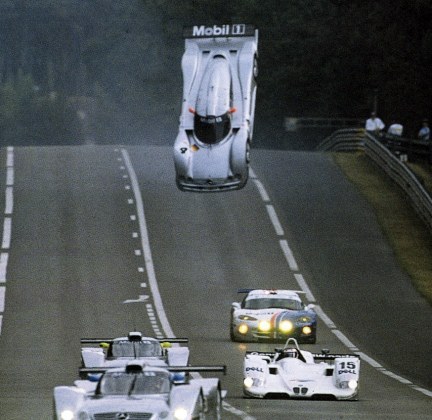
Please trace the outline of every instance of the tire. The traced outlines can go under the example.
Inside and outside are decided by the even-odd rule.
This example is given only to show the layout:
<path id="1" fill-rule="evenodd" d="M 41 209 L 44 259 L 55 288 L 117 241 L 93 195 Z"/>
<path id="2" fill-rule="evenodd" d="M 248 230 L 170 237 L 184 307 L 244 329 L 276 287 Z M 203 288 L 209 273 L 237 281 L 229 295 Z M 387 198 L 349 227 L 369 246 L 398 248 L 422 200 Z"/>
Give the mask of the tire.
<path id="1" fill-rule="evenodd" d="M 255 54 L 253 61 L 253 76 L 255 80 L 257 79 L 258 75 L 258 62 L 257 57 Z"/>

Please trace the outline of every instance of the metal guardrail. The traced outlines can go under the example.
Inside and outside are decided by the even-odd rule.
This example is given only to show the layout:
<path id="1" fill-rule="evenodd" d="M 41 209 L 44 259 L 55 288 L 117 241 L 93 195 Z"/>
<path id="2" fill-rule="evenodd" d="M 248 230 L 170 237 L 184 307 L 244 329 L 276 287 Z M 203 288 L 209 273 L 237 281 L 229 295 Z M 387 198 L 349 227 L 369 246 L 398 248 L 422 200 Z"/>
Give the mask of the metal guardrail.
<path id="1" fill-rule="evenodd" d="M 364 119 L 354 118 L 333 118 L 311 117 L 285 117 L 284 122 L 284 126 L 286 131 L 296 131 L 301 129 L 314 128 L 328 128 L 339 129 L 349 127 L 362 127 L 364 124 Z"/>
<path id="2" fill-rule="evenodd" d="M 322 151 L 346 151 L 346 152 L 362 150 L 401 187 L 409 199 L 413 207 L 426 224 L 432 233 L 432 198 L 411 170 L 389 148 L 363 129 L 344 129 L 335 132 L 318 145 L 316 149 Z"/>

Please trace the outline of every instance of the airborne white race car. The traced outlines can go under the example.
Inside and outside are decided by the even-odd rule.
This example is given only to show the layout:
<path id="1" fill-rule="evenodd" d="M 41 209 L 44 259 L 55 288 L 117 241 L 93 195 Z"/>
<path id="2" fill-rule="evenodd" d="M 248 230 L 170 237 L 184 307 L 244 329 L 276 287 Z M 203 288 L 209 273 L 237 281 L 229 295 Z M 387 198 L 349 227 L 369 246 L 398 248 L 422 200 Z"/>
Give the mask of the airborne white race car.
<path id="1" fill-rule="evenodd" d="M 251 25 L 237 24 L 233 25 L 196 26 L 184 29 L 185 51 L 182 60 L 183 84 L 183 99 L 179 130 L 174 146 L 174 159 L 177 185 L 180 190 L 201 192 L 234 190 L 244 187 L 248 179 L 250 155 L 250 145 L 252 140 L 254 121 L 256 93 L 258 30 Z"/>
<path id="2" fill-rule="evenodd" d="M 220 419 L 222 395 L 220 381 L 216 378 L 189 379 L 185 372 L 225 372 L 225 366 L 205 367 L 178 367 L 162 368 L 150 366 L 135 361 L 125 367 L 105 370 L 101 369 L 102 374 L 93 374 L 93 380 L 76 380 L 74 386 L 58 386 L 54 388 L 54 414 L 56 420 L 144 419 L 189 420 L 199 418 Z"/>
<path id="3" fill-rule="evenodd" d="M 188 347 L 173 346 L 173 343 L 187 343 L 189 340 L 182 338 L 163 338 L 159 339 L 143 336 L 141 332 L 134 331 L 129 333 L 127 337 L 109 338 L 81 338 L 81 344 L 96 345 L 100 347 L 82 347 L 81 351 L 82 361 L 82 367 L 89 368 L 98 368 L 102 367 L 106 368 L 121 367 L 127 365 L 130 361 L 135 360 L 142 361 L 149 365 L 165 367 L 170 366 L 184 366 L 188 365 L 190 352 Z"/>
<path id="4" fill-rule="evenodd" d="M 329 354 L 326 349 L 320 354 L 315 354 L 308 351 L 300 350 L 297 342 L 294 338 L 290 338 L 282 349 L 277 349 L 273 352 L 246 352 L 244 363 L 244 371 L 243 392 L 246 397 L 265 398 L 329 399 L 344 400 L 357 400 L 359 385 L 360 357 L 354 354 Z"/>

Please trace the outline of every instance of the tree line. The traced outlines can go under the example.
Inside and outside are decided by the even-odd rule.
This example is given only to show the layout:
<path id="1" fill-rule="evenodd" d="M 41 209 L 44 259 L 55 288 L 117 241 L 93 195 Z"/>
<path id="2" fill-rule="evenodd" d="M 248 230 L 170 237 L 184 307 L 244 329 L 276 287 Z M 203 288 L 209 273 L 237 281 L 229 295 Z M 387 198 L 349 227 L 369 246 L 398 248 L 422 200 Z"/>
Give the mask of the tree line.
<path id="1" fill-rule="evenodd" d="M 403 124 L 408 134 L 414 136 L 423 118 L 430 118 L 432 90 L 432 79 L 429 74 L 432 63 L 432 4 L 426 0 L 401 0 L 374 2 L 367 0 L 292 0 L 281 2 L 274 0 L 184 0 L 180 2 L 165 0 L 37 0 L 3 0 L 0 6 L 0 136 L 2 143 L 13 141 L 17 132 L 27 142 L 73 143 L 89 137 L 96 142 L 119 141 L 139 142 L 145 137 L 156 143 L 171 144 L 175 134 L 181 102 L 181 57 L 184 47 L 182 32 L 184 26 L 200 24 L 251 23 L 259 29 L 259 85 L 257 105 L 257 122 L 262 127 L 272 123 L 281 125 L 284 117 L 366 118 L 375 105 L 379 115 L 388 125 L 393 119 Z"/>

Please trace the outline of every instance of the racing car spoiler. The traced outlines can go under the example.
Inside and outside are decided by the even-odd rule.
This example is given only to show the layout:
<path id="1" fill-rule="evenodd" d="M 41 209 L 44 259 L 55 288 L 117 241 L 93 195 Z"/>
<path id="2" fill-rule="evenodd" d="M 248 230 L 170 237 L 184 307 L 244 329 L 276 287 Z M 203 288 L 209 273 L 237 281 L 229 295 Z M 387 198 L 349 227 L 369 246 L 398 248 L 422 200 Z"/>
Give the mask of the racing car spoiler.
<path id="1" fill-rule="evenodd" d="M 272 292 L 272 291 L 281 290 L 279 289 L 270 289 L 252 288 L 242 288 L 238 289 L 237 293 L 248 293 L 255 290 L 262 290 Z M 301 290 L 299 290 L 283 289 L 287 291 L 287 292 L 291 292 L 299 294 L 305 294 L 307 293 Z"/>
<path id="2" fill-rule="evenodd" d="M 334 360 L 337 358 L 343 358 L 354 357 L 359 358 L 361 357 L 357 354 L 339 354 L 319 353 L 312 353 L 314 360 Z M 246 355 L 254 355 L 263 356 L 274 357 L 276 352 L 282 352 L 283 349 L 275 349 L 275 352 L 270 352 L 250 351 L 246 351 Z"/>
<path id="3" fill-rule="evenodd" d="M 313 353 L 312 355 L 315 361 L 316 360 L 334 360 L 337 358 L 346 358 L 351 357 L 349 358 L 356 357 L 354 358 L 359 358 L 361 357 L 357 354 L 335 354 L 317 353 Z"/>
<path id="4" fill-rule="evenodd" d="M 81 338 L 80 341 L 81 344 L 94 344 L 107 343 L 111 344 L 116 340 L 113 338 Z M 161 343 L 163 342 L 176 343 L 188 343 L 188 338 L 154 338 Z M 145 340 L 145 337 L 142 338 Z"/>
<path id="5" fill-rule="evenodd" d="M 227 370 L 226 365 L 217 365 L 213 366 L 179 366 L 159 367 L 156 368 L 161 368 L 170 372 L 216 372 L 223 373 L 225 376 Z M 80 368 L 79 371 L 80 375 L 83 374 L 97 374 L 104 373 L 109 370 L 114 368 L 104 367 L 99 367 L 95 368 Z"/>

